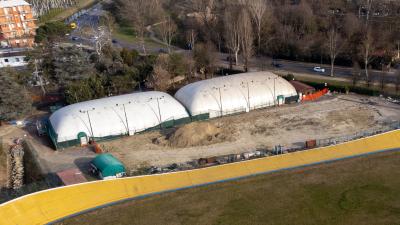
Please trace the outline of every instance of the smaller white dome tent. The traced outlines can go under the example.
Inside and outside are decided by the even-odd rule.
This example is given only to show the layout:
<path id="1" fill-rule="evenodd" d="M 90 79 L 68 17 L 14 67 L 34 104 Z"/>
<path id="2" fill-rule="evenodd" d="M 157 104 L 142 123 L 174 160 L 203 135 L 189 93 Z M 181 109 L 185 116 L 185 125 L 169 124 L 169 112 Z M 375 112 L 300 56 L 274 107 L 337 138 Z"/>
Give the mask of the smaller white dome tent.
<path id="1" fill-rule="evenodd" d="M 98 140 L 126 135 L 132 135 L 136 133 L 160 126 L 167 126 L 191 121 L 185 108 L 170 95 L 160 92 L 152 91 L 150 92 L 143 92 L 111 97 L 88 101 L 70 105 L 60 109 L 55 112 L 50 116 L 49 121 L 48 132 L 56 148 L 62 148 L 81 144 L 91 138 Z"/>
<path id="2" fill-rule="evenodd" d="M 281 102 L 286 98 L 292 97 L 297 95 L 295 88 L 288 82 L 284 79 L 270 72 L 251 72 L 221 77 L 200 81 L 186 85 L 175 94 L 175 98 L 182 103 L 193 117 L 208 114 L 210 118 L 242 112 L 247 112 L 254 109 L 272 106 Z"/>

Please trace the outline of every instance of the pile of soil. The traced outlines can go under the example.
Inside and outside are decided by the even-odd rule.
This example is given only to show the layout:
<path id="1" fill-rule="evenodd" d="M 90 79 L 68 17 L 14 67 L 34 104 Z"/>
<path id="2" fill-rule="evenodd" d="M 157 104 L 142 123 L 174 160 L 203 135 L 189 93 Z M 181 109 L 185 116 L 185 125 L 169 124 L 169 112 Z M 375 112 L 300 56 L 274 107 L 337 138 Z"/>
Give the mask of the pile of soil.
<path id="1" fill-rule="evenodd" d="M 154 143 L 162 145 L 167 145 L 172 147 L 181 148 L 199 146 L 204 146 L 223 142 L 228 141 L 233 141 L 234 131 L 228 130 L 216 125 L 209 122 L 194 122 L 180 127 L 166 135 L 156 139 Z"/>

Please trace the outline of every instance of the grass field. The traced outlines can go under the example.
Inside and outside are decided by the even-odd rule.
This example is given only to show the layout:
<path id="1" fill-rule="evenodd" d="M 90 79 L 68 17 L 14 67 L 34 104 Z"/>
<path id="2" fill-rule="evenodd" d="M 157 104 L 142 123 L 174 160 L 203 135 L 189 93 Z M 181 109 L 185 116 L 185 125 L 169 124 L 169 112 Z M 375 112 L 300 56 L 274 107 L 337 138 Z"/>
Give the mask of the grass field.
<path id="1" fill-rule="evenodd" d="M 237 181 L 217 184 L 144 198 L 105 208 L 67 220 L 58 224 L 172 224 L 227 224 L 231 225 L 238 224 L 317 224 L 369 224 L 373 225 L 384 224 L 400 224 L 400 151 L 385 153 L 300 169 L 258 176 Z"/>

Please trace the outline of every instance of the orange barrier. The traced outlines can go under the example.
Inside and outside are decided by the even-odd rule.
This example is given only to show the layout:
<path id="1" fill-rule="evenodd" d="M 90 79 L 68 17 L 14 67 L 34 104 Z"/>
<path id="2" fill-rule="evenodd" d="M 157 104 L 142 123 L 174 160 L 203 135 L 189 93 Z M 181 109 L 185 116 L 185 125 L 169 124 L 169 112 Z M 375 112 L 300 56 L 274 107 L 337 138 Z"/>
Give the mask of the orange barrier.
<path id="1" fill-rule="evenodd" d="M 312 101 L 317 99 L 328 93 L 328 89 L 326 88 L 324 88 L 324 89 L 314 93 L 313 94 L 305 95 L 302 97 L 302 101 Z"/>

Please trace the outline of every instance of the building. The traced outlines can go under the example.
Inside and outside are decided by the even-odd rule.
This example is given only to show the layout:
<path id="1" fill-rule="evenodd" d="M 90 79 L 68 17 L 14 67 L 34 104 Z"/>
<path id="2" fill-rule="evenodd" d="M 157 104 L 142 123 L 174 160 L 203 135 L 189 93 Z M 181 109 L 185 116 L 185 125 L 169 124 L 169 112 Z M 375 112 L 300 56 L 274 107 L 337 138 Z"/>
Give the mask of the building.
<path id="1" fill-rule="evenodd" d="M 91 140 L 107 140 L 127 135 L 131 135 L 148 130 L 164 127 L 171 127 L 180 124 L 190 122 L 190 116 L 182 105 L 171 96 L 163 92 L 150 91 L 111 97 L 88 101 L 70 105 L 62 108 L 54 112 L 50 117 L 47 126 L 47 132 L 53 143 L 57 149 L 80 145 L 85 145 Z"/>
<path id="2" fill-rule="evenodd" d="M 35 20 L 32 9 L 30 4 L 23 0 L 0 0 L 0 41 L 1 47 L 5 48 L 10 47 L 15 48 L 19 48 L 32 47 L 34 44 L 34 38 L 36 29 Z"/>
<path id="3" fill-rule="evenodd" d="M 297 81 L 293 80 L 288 82 L 293 85 L 294 89 L 295 88 L 299 95 L 302 94 L 302 95 L 306 95 L 313 94 L 316 90 L 315 88 L 304 83 Z"/>
<path id="4" fill-rule="evenodd" d="M 126 171 L 124 165 L 117 159 L 112 155 L 107 153 L 108 154 L 101 154 L 95 157 L 90 164 L 92 173 L 99 176 L 100 179 L 104 179 L 105 180 L 109 179 L 113 179 L 122 177 L 126 175 Z"/>
<path id="5" fill-rule="evenodd" d="M 27 65 L 28 65 L 28 63 L 25 54 L 25 50 L 21 49 L 0 49 L 0 68 L 9 67 L 23 67 Z"/>
<path id="6" fill-rule="evenodd" d="M 296 90 L 289 82 L 279 76 L 270 72 L 252 72 L 215 78 L 192 83 L 183 87 L 175 94 L 175 98 L 182 103 L 193 117 L 199 116 L 212 118 L 232 114 L 243 112 L 275 105 L 284 104 L 289 99 L 298 99 Z"/>

